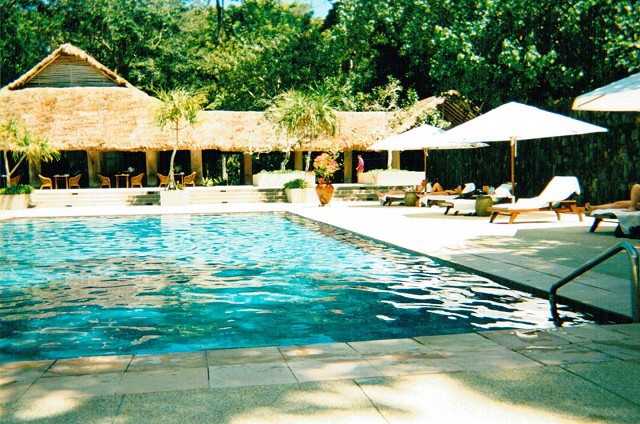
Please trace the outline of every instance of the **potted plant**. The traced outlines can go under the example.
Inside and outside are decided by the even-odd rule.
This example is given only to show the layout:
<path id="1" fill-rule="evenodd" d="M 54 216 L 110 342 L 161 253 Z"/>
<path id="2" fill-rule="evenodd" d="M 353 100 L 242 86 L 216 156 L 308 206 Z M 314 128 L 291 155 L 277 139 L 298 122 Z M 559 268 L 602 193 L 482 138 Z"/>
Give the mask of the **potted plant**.
<path id="1" fill-rule="evenodd" d="M 284 185 L 285 192 L 289 203 L 309 203 L 315 201 L 316 197 L 315 190 L 304 178 L 298 178 L 287 182 Z"/>
<path id="2" fill-rule="evenodd" d="M 315 189 L 321 206 L 328 204 L 333 196 L 334 191 L 334 187 L 331 182 L 333 176 L 340 167 L 340 165 L 336 159 L 335 154 L 324 152 L 315 158 L 313 164 L 315 173 L 318 178 L 318 182 Z"/>
<path id="3" fill-rule="evenodd" d="M 0 210 L 17 210 L 26 209 L 31 206 L 31 194 L 33 191 L 33 186 L 22 184 L 18 184 L 6 188 L 0 189 Z"/>

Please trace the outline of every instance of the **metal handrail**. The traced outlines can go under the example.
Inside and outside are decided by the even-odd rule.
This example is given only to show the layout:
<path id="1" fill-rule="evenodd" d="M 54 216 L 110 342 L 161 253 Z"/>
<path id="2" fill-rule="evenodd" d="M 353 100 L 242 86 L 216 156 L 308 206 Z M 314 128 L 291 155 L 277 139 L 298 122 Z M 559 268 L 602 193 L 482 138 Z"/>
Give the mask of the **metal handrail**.
<path id="1" fill-rule="evenodd" d="M 638 253 L 634 246 L 627 242 L 621 242 L 611 248 L 592 260 L 586 263 L 553 285 L 549 291 L 549 301 L 551 308 L 551 313 L 556 325 L 561 325 L 562 321 L 558 314 L 557 307 L 557 293 L 558 289 L 606 260 L 623 251 L 627 252 L 630 260 L 632 285 L 631 290 L 631 301 L 632 319 L 634 323 L 640 322 L 640 286 L 639 282 L 640 278 L 640 266 Z"/>

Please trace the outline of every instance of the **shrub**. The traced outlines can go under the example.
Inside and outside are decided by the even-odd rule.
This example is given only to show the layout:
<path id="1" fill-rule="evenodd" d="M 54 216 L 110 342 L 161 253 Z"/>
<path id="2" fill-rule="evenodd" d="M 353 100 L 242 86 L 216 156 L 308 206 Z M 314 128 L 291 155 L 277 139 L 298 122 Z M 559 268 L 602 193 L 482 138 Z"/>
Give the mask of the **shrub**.
<path id="1" fill-rule="evenodd" d="M 32 186 L 24 184 L 19 184 L 6 188 L 0 189 L 0 195 L 7 195 L 26 194 L 30 194 L 32 193 L 34 189 Z"/>
<path id="2" fill-rule="evenodd" d="M 309 187 L 309 185 L 305 179 L 298 178 L 287 182 L 284 184 L 284 188 L 287 189 L 292 189 L 299 188 L 303 189 Z"/>

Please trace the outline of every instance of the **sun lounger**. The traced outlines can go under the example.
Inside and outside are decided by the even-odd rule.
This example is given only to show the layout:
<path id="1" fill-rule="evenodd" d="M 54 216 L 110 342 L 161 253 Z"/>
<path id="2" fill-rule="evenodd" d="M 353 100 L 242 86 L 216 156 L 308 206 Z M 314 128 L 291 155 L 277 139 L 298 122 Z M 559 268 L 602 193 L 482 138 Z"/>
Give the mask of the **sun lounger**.
<path id="1" fill-rule="evenodd" d="M 466 183 L 460 194 L 427 194 L 420 197 L 420 206 L 430 206 L 434 204 L 440 204 L 443 202 L 450 202 L 453 200 L 465 195 L 465 194 L 472 193 L 475 189 L 475 183 Z"/>
<path id="2" fill-rule="evenodd" d="M 452 211 L 454 215 L 463 214 L 476 214 L 476 198 L 457 198 L 447 202 L 441 203 L 441 206 L 447 207 L 444 213 L 446 215 L 450 211 Z M 495 189 L 492 193 L 487 195 L 492 199 L 493 204 L 501 203 L 513 197 L 511 193 L 511 184 L 507 184 L 505 183 Z"/>
<path id="3" fill-rule="evenodd" d="M 618 224 L 618 228 L 616 228 L 616 235 L 625 236 L 630 236 L 636 238 L 640 233 L 640 211 L 629 211 L 621 209 L 602 209 L 593 211 L 589 216 L 595 219 L 589 231 L 594 233 L 602 221 L 612 221 Z"/>
<path id="4" fill-rule="evenodd" d="M 378 197 L 381 205 L 390 206 L 394 203 L 404 203 L 405 201 L 406 194 L 398 192 L 391 194 L 384 194 L 378 193 Z M 415 188 L 407 188 L 406 191 L 411 192 L 415 193 Z M 427 191 L 430 191 L 432 186 L 429 182 L 426 187 Z M 418 185 L 414 187 L 419 187 Z"/>
<path id="5" fill-rule="evenodd" d="M 580 194 L 581 190 L 577 177 L 572 176 L 555 176 L 538 196 L 531 198 L 520 198 L 514 203 L 494 206 L 488 209 L 491 213 L 490 222 L 492 223 L 498 215 L 505 215 L 510 216 L 509 224 L 513 223 L 519 214 L 528 212 L 549 211 L 555 212 L 559 220 L 561 213 L 573 213 L 579 216 L 580 221 L 583 221 L 582 208 L 578 208 L 574 200 L 568 200 L 574 194 Z"/>

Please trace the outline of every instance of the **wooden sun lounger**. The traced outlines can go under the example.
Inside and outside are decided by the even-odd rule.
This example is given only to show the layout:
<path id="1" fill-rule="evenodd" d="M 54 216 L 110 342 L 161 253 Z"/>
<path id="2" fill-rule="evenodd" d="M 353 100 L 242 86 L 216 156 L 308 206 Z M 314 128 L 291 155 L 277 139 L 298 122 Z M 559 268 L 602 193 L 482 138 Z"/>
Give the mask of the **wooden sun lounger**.
<path id="1" fill-rule="evenodd" d="M 492 207 L 487 210 L 491 212 L 490 223 L 492 223 L 498 215 L 503 215 L 510 216 L 509 224 L 512 224 L 516 219 L 520 213 L 547 211 L 554 211 L 556 214 L 559 221 L 562 213 L 577 214 L 582 223 L 583 219 L 584 207 L 578 207 L 575 200 L 562 200 L 564 201 L 554 202 L 545 207 L 537 208 L 532 208 L 514 209 L 496 208 Z"/>
<path id="2" fill-rule="evenodd" d="M 575 200 L 568 200 L 574 194 L 580 194 L 581 190 L 577 177 L 572 176 L 554 176 L 544 189 L 538 196 L 530 198 L 520 198 L 514 203 L 496 206 L 486 209 L 491 213 L 490 222 L 491 224 L 498 215 L 506 215 L 510 216 L 509 224 L 513 223 L 519 214 L 528 212 L 551 211 L 555 212 L 559 221 L 561 213 L 570 213 L 579 215 L 580 221 L 583 221 L 583 216 L 584 208 L 577 206 Z"/>

